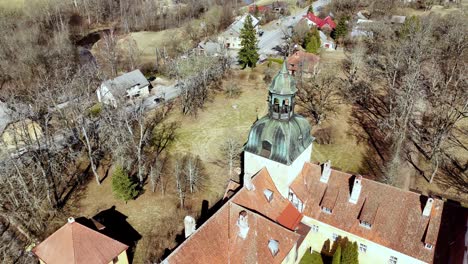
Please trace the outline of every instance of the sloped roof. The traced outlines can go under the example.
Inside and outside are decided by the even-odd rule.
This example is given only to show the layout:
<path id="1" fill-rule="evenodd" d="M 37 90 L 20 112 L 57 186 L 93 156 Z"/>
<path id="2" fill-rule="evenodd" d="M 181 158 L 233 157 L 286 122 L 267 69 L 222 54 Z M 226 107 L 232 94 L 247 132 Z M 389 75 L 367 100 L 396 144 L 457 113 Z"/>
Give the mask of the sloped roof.
<path id="1" fill-rule="evenodd" d="M 104 82 L 103 83 L 102 85 L 106 86 L 109 90 L 114 91 L 124 92 L 125 90 L 135 86 L 135 85 L 139 85 L 140 87 L 149 86 L 149 82 L 139 69 L 132 71 L 119 76 L 113 79 L 108 80 Z"/>
<path id="2" fill-rule="evenodd" d="M 336 28 L 336 24 L 330 16 L 325 17 L 327 18 L 322 19 L 316 16 L 311 12 L 304 16 L 304 17 L 308 19 L 312 22 L 319 28 L 321 28 L 327 25 L 332 29 Z"/>
<path id="3" fill-rule="evenodd" d="M 250 191 L 245 188 L 240 189 L 238 193 L 232 198 L 232 201 L 237 204 L 241 205 L 253 211 L 260 212 L 265 216 L 273 221 L 277 219 L 285 208 L 290 204 L 289 200 L 283 198 L 277 189 L 271 178 L 267 170 L 264 168 L 258 173 L 254 176 L 251 183 L 255 186 L 255 190 Z M 263 192 L 267 189 L 273 192 L 273 197 L 271 201 L 268 201 Z"/>
<path id="4" fill-rule="evenodd" d="M 291 230 L 295 230 L 298 226 L 303 216 L 291 203 L 289 203 L 278 218 L 277 221 L 279 223 L 283 226 Z"/>
<path id="5" fill-rule="evenodd" d="M 244 27 L 244 24 L 247 16 L 251 16 L 252 20 L 252 24 L 254 28 L 255 27 L 258 25 L 259 21 L 256 17 L 250 14 L 246 14 L 232 24 L 231 23 L 230 29 L 238 33 L 240 33 L 242 28 Z"/>
<path id="6" fill-rule="evenodd" d="M 435 245 L 439 228 L 443 205 L 443 201 L 435 199 L 430 217 L 422 216 L 425 197 L 419 194 L 403 190 L 377 182 L 363 178 L 361 182 L 362 188 L 357 204 L 351 204 L 349 200 L 354 176 L 348 173 L 332 170 L 328 183 L 320 183 L 321 167 L 315 164 L 306 163 L 301 173 L 290 186 L 293 191 L 304 203 L 304 215 L 395 250 L 426 262 L 432 262 L 434 251 L 424 248 L 424 239 Z M 337 194 L 332 213 L 330 214 L 322 212 L 321 207 L 322 200 L 333 200 L 336 192 Z M 369 221 L 372 225 L 370 229 L 360 226 L 360 219 Z"/>
<path id="7" fill-rule="evenodd" d="M 320 57 L 314 54 L 305 52 L 303 51 L 296 51 L 296 52 L 287 58 L 287 64 L 288 70 L 293 71 L 302 71 L 306 73 L 313 73 L 317 64 L 319 63 L 320 59 Z"/>
<path id="8" fill-rule="evenodd" d="M 208 220 L 194 233 L 183 243 L 168 256 L 163 263 L 171 264 L 176 263 L 182 264 L 187 263 L 193 264 L 204 263 L 281 263 L 300 238 L 300 235 L 293 232 L 248 209 L 229 201 Z M 245 239 L 238 235 L 239 229 L 237 223 L 240 213 L 244 211 L 248 220 L 249 230 Z M 279 242 L 279 251 L 277 255 L 273 256 L 268 247 L 268 243 L 271 238 Z"/>
<path id="9" fill-rule="evenodd" d="M 296 84 L 294 79 L 289 73 L 287 67 L 287 61 L 283 61 L 282 67 L 279 73 L 273 78 L 272 82 L 269 87 L 269 91 L 272 93 L 282 95 L 291 95 L 296 93 L 297 91 Z"/>
<path id="10" fill-rule="evenodd" d="M 99 264 L 107 264 L 129 247 L 100 233 L 73 221 L 67 223 L 46 239 L 32 250 L 37 257 L 48 264 L 61 264 L 65 263 L 82 264 L 94 263 Z"/>

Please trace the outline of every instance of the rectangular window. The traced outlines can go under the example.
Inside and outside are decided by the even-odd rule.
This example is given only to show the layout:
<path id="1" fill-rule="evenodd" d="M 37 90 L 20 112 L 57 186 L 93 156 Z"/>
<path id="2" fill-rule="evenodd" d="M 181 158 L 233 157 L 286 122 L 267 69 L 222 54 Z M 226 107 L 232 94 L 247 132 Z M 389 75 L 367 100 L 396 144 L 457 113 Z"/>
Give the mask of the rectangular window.
<path id="1" fill-rule="evenodd" d="M 334 241 L 336 241 L 338 238 L 338 234 L 334 233 L 333 232 L 332 239 Z"/>
<path id="2" fill-rule="evenodd" d="M 363 253 L 366 253 L 367 251 L 367 245 L 360 243 L 359 246 L 359 251 Z"/>
<path id="3" fill-rule="evenodd" d="M 371 224 L 365 221 L 360 221 L 360 225 L 366 228 L 370 229 L 371 228 Z"/>
<path id="4" fill-rule="evenodd" d="M 388 263 L 391 264 L 397 264 L 397 260 L 398 260 L 396 257 L 392 256 L 390 256 L 389 261 Z"/>
<path id="5" fill-rule="evenodd" d="M 311 228 L 313 232 L 318 232 L 319 230 L 319 226 L 315 225 L 312 225 L 312 228 Z"/>

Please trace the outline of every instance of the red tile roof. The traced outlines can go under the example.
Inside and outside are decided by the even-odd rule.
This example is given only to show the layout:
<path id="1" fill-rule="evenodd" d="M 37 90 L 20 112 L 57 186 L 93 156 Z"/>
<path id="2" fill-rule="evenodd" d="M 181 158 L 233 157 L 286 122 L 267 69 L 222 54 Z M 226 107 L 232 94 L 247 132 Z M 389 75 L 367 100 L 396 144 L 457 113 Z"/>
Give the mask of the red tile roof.
<path id="1" fill-rule="evenodd" d="M 287 64 L 288 70 L 294 72 L 301 71 L 301 70 L 305 73 L 313 73 L 315 70 L 316 65 L 320 62 L 320 57 L 316 55 L 302 51 L 296 51 L 296 52 L 287 58 Z"/>
<path id="2" fill-rule="evenodd" d="M 169 255 L 165 260 L 167 264 L 178 263 L 188 263 L 192 264 L 203 263 L 281 263 L 300 238 L 300 235 L 293 232 L 250 210 L 238 205 L 231 201 L 229 201 L 224 205 L 193 234 Z M 239 236 L 239 228 L 237 224 L 239 214 L 245 210 L 248 220 L 249 230 L 245 239 Z M 268 243 L 271 238 L 279 242 L 279 251 L 277 255 L 273 256 L 268 247 Z"/>
<path id="3" fill-rule="evenodd" d="M 304 17 L 308 19 L 314 23 L 319 29 L 327 25 L 332 29 L 334 29 L 336 28 L 336 24 L 330 16 L 328 16 L 324 19 L 322 19 L 316 16 L 311 12 L 304 16 Z"/>
<path id="4" fill-rule="evenodd" d="M 278 218 L 285 208 L 290 204 L 289 200 L 283 198 L 277 189 L 270 176 L 267 170 L 264 168 L 254 176 L 251 183 L 255 186 L 255 190 L 250 191 L 245 188 L 240 189 L 238 193 L 232 198 L 232 201 L 237 204 L 241 205 L 255 212 L 259 212 L 266 217 L 274 221 Z M 264 194 L 264 190 L 269 190 L 273 192 L 273 197 L 271 201 L 268 201 Z"/>
<path id="5" fill-rule="evenodd" d="M 424 205 L 420 194 L 402 190 L 391 186 L 363 178 L 361 182 L 362 188 L 356 205 L 349 202 L 351 188 L 350 184 L 355 177 L 350 174 L 333 170 L 327 183 L 320 182 L 321 166 L 310 163 L 306 163 L 301 173 L 291 185 L 290 187 L 298 197 L 304 202 L 305 208 L 303 214 L 317 220 L 413 257 L 431 263 L 434 256 L 434 250 L 427 250 L 424 246 L 424 239 L 429 240 L 435 245 L 440 225 L 443 203 L 442 201 L 435 199 L 431 216 L 427 217 L 421 216 Z M 330 214 L 321 211 L 321 199 L 333 200 L 337 193 L 332 213 Z M 372 224 L 370 230 L 360 225 L 360 218 L 365 219 Z"/>
<path id="6" fill-rule="evenodd" d="M 249 13 L 254 13 L 256 11 L 255 8 L 257 6 L 258 12 L 262 13 L 267 12 L 271 10 L 271 7 L 269 6 L 260 6 L 258 5 L 252 4 L 250 5 L 249 6 Z"/>
<path id="7" fill-rule="evenodd" d="M 277 221 L 279 223 L 283 226 L 291 230 L 295 230 L 300 222 L 303 216 L 290 202 L 278 218 Z"/>
<path id="8" fill-rule="evenodd" d="M 66 224 L 33 249 L 33 253 L 41 260 L 48 264 L 61 264 L 65 263 L 82 264 L 94 263 L 99 264 L 107 264 L 129 247 L 96 231 L 82 225 L 76 222 Z"/>

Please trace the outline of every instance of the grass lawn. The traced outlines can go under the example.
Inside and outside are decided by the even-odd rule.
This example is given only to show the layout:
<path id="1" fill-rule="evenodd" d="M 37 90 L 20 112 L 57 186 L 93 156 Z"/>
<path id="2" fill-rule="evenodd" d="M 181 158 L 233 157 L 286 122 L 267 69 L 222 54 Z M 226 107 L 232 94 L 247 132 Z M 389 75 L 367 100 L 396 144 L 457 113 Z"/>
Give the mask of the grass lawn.
<path id="1" fill-rule="evenodd" d="M 300 261 L 299 264 L 323 264 L 322 258 L 320 253 L 314 251 L 312 254 L 308 249 Z"/>

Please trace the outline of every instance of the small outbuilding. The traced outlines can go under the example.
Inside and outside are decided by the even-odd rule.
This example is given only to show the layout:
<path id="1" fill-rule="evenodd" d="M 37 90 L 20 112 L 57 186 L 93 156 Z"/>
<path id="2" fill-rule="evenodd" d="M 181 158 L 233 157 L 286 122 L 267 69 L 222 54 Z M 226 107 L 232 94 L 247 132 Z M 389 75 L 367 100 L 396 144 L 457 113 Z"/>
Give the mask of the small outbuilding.
<path id="1" fill-rule="evenodd" d="M 69 218 L 67 223 L 33 249 L 32 252 L 38 257 L 41 264 L 62 264 L 66 263 L 83 264 L 95 263 L 96 264 L 108 264 L 112 263 L 125 264 L 129 264 L 126 252 L 128 246 L 83 225 L 75 221 L 74 218 Z"/>

